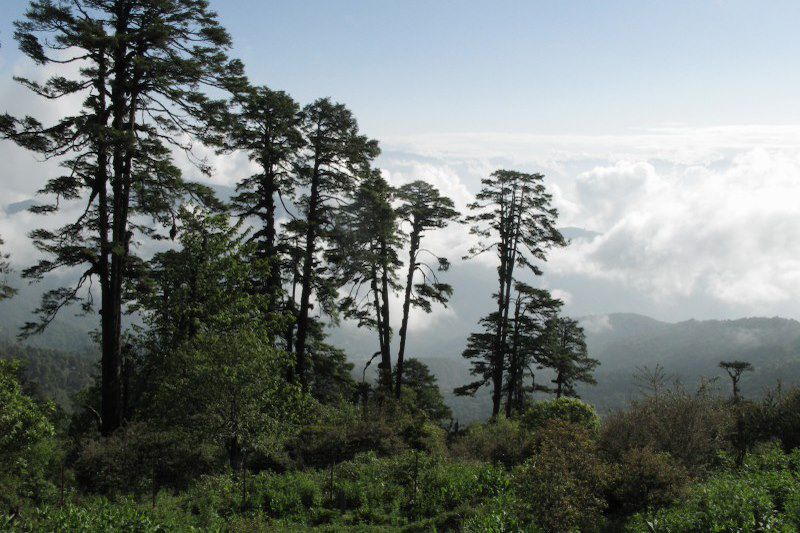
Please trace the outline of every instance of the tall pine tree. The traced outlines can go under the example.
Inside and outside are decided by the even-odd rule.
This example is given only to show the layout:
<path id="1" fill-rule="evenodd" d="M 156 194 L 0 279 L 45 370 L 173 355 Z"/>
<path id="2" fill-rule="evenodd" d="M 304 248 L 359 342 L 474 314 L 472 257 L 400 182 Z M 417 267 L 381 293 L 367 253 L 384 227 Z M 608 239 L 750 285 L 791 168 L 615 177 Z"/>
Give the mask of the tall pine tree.
<path id="1" fill-rule="evenodd" d="M 433 302 L 445 305 L 452 293 L 452 287 L 438 279 L 438 272 L 446 271 L 449 267 L 449 261 L 421 245 L 427 231 L 445 227 L 459 216 L 451 199 L 443 195 L 433 186 L 426 182 L 417 180 L 399 187 L 397 194 L 400 204 L 397 210 L 397 215 L 408 227 L 408 237 L 409 249 L 407 261 L 401 325 L 399 332 L 399 348 L 397 357 L 395 383 L 395 396 L 401 398 L 404 379 L 405 350 L 407 341 L 409 315 L 411 306 L 420 308 L 427 313 L 431 312 Z M 414 284 L 416 275 L 421 276 L 421 283 Z"/>
<path id="2" fill-rule="evenodd" d="M 466 259 L 493 251 L 498 257 L 498 292 L 494 294 L 497 307 L 496 313 L 484 321 L 484 326 L 491 324 L 494 328 L 491 351 L 487 360 L 479 364 L 473 363 L 473 374 L 488 378 L 492 387 L 492 416 L 499 415 L 502 399 L 505 363 L 508 350 L 509 317 L 512 287 L 515 280 L 515 269 L 519 267 L 539 276 L 542 272 L 534 261 L 544 261 L 548 250 L 554 246 L 562 246 L 567 244 L 555 225 L 558 213 L 551 205 L 552 196 L 545 190 L 543 174 L 531 174 L 505 170 L 498 170 L 482 182 L 482 189 L 476 196 L 476 201 L 469 206 L 473 213 L 465 218 L 473 224 L 470 233 L 478 237 L 480 241 L 469 252 Z M 475 353 L 471 351 L 464 356 L 475 359 Z"/>
<path id="3" fill-rule="evenodd" d="M 377 170 L 371 170 L 361 183 L 351 202 L 338 212 L 334 246 L 327 255 L 335 267 L 339 284 L 345 288 L 346 296 L 341 299 L 339 307 L 345 317 L 357 320 L 359 326 L 366 326 L 377 330 L 381 359 L 379 366 L 379 379 L 383 392 L 392 392 L 391 330 L 389 305 L 390 294 L 398 290 L 397 271 L 400 265 L 398 254 L 401 243 L 396 214 L 392 206 L 393 197 L 395 192 Z"/>
<path id="4" fill-rule="evenodd" d="M 228 149 L 245 150 L 258 167 L 258 172 L 237 183 L 237 193 L 232 199 L 233 208 L 238 215 L 256 219 L 259 226 L 250 238 L 257 244 L 256 253 L 259 258 L 268 261 L 268 273 L 263 281 L 262 292 L 267 295 L 269 312 L 275 313 L 282 282 L 278 245 L 276 215 L 278 202 L 282 203 L 293 195 L 297 186 L 295 168 L 303 140 L 299 127 L 299 106 L 288 94 L 265 87 L 254 87 L 234 97 L 236 111 L 229 123 L 231 127 L 228 143 Z"/>
<path id="5" fill-rule="evenodd" d="M 300 128 L 306 145 L 298 165 L 299 184 L 306 189 L 299 199 L 299 204 L 304 216 L 302 223 L 296 230 L 303 236 L 299 270 L 299 283 L 300 300 L 297 311 L 295 350 L 295 372 L 300 383 L 306 388 L 308 381 L 307 371 L 308 361 L 307 347 L 311 321 L 312 293 L 320 303 L 326 289 L 321 282 L 324 269 L 321 255 L 324 251 L 332 230 L 333 216 L 337 209 L 346 202 L 346 196 L 356 190 L 360 175 L 368 171 L 370 162 L 379 152 L 377 141 L 369 139 L 359 133 L 357 122 L 351 112 L 343 105 L 324 98 L 306 106 L 301 112 Z M 287 333 L 290 343 L 293 336 L 291 331 Z"/>
<path id="6" fill-rule="evenodd" d="M 121 391 L 123 291 L 139 263 L 132 250 L 141 237 L 158 236 L 153 228 L 173 226 L 178 201 L 188 193 L 207 203 L 212 197 L 208 189 L 186 183 L 171 158 L 174 147 L 190 152 L 193 139 L 219 140 L 208 123 L 226 105 L 205 95 L 204 88 L 239 90 L 242 66 L 226 56 L 231 41 L 205 0 L 33 0 L 23 20 L 17 22 L 15 35 L 22 51 L 39 65 L 76 65 L 79 73 L 70 78 L 57 73 L 44 83 L 18 78 L 23 85 L 44 98 L 55 100 L 79 94 L 83 99 L 82 108 L 48 126 L 31 117 L 17 118 L 7 115 L 0 117 L 0 133 L 46 158 L 60 160 L 65 174 L 49 180 L 40 192 L 54 198 L 52 203 L 33 207 L 34 212 L 50 213 L 79 202 L 84 205 L 77 219 L 55 230 L 36 230 L 31 234 L 35 245 L 47 257 L 23 273 L 34 280 L 60 268 L 82 268 L 76 284 L 46 293 L 39 309 L 40 321 L 28 325 L 26 332 L 37 332 L 46 327 L 62 307 L 82 299 L 86 310 L 92 308 L 92 292 L 86 290 L 87 282 L 97 278 L 100 287 L 102 432 L 108 436 L 123 422 Z M 208 170 L 205 164 L 198 160 L 201 169 Z"/>
<path id="7" fill-rule="evenodd" d="M 565 317 L 553 317 L 548 321 L 545 333 L 544 348 L 536 360 L 541 366 L 552 369 L 555 374 L 552 382 L 555 386 L 554 392 L 557 398 L 564 396 L 577 396 L 575 386 L 579 383 L 596 384 L 593 374 L 594 369 L 600 364 L 598 360 L 589 357 L 584 332 L 576 320 Z"/>

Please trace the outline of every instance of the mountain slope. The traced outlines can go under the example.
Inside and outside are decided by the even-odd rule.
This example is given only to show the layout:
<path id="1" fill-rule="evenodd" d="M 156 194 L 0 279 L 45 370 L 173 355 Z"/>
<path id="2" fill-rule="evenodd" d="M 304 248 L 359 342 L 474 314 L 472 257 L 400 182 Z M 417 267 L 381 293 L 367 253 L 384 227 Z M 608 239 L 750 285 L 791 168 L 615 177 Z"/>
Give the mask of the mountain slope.
<path id="1" fill-rule="evenodd" d="M 591 355 L 602 362 L 596 373 L 598 386 L 581 388 L 582 395 L 603 411 L 620 407 L 637 392 L 636 384 L 632 377 L 637 368 L 662 366 L 668 374 L 680 379 L 687 386 L 694 386 L 700 377 L 720 377 L 719 386 L 727 390 L 727 377 L 718 366 L 719 361 L 739 359 L 751 362 L 756 370 L 742 379 L 743 394 L 754 396 L 761 394 L 765 388 L 774 387 L 779 379 L 786 385 L 800 384 L 800 321 L 781 318 L 747 318 L 735 320 L 691 320 L 674 324 L 659 322 L 637 315 L 606 315 L 607 328 L 594 331 L 590 324 L 598 321 L 597 317 L 587 317 L 581 321 L 586 326 L 587 340 Z"/>

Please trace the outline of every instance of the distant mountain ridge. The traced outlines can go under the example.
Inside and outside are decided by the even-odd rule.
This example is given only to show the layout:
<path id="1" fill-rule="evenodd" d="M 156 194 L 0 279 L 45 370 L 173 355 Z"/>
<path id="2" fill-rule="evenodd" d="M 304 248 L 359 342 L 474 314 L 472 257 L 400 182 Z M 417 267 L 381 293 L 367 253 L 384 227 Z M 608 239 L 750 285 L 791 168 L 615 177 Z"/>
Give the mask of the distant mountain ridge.
<path id="1" fill-rule="evenodd" d="M 728 394 L 729 379 L 718 366 L 720 361 L 737 359 L 751 362 L 756 369 L 742 378 L 742 393 L 748 397 L 759 397 L 767 388 L 774 388 L 780 380 L 783 386 L 800 385 L 800 322 L 792 319 L 756 317 L 728 320 L 692 320 L 670 323 L 633 313 L 614 313 L 583 317 L 579 319 L 586 332 L 590 355 L 602 362 L 595 374 L 597 386 L 580 386 L 578 390 L 582 398 L 596 406 L 602 414 L 622 407 L 639 394 L 638 385 L 633 376 L 637 369 L 662 366 L 673 382 L 676 378 L 690 391 L 702 377 L 718 379 L 715 385 L 721 393 Z M 421 357 L 436 375 L 446 399 L 462 423 L 488 416 L 490 407 L 487 390 L 475 398 L 454 397 L 452 388 L 470 381 L 468 363 L 459 356 L 444 357 Z M 438 353 L 460 354 L 463 347 L 457 343 L 449 347 L 441 346 Z M 537 380 L 550 380 L 543 370 Z"/>
<path id="2" fill-rule="evenodd" d="M 744 360 L 752 363 L 756 370 L 742 379 L 742 390 L 745 395 L 759 396 L 767 388 L 775 386 L 780 379 L 784 385 L 800 384 L 800 322 L 792 319 L 755 317 L 730 320 L 691 320 L 675 323 L 661 322 L 641 315 L 629 314 L 612 314 L 581 318 L 591 355 L 602 362 L 596 373 L 598 386 L 580 388 L 585 398 L 603 410 L 618 408 L 636 394 L 636 385 L 632 377 L 637 368 L 662 366 L 666 372 L 681 380 L 687 386 L 693 386 L 700 377 L 726 377 L 718 365 L 721 360 Z M 722 381 L 719 386 L 728 387 L 727 382 Z M 605 328 L 597 326 L 605 323 Z"/>
<path id="3" fill-rule="evenodd" d="M 596 372 L 597 386 L 580 386 L 579 394 L 603 412 L 621 408 L 639 393 L 633 375 L 638 368 L 662 366 L 667 373 L 691 389 L 701 377 L 720 378 L 717 385 L 726 394 L 729 386 L 726 375 L 717 366 L 721 360 L 741 359 L 751 362 L 756 370 L 743 377 L 741 385 L 744 396 L 757 397 L 780 380 L 784 387 L 800 384 L 800 324 L 797 320 L 778 317 L 754 317 L 731 320 L 690 320 L 671 324 L 631 312 L 580 317 L 579 321 L 585 329 L 590 355 L 602 362 Z M 87 332 L 94 328 L 94 317 L 78 317 L 69 312 L 62 315 L 43 334 L 19 343 L 14 340 L 20 324 L 29 318 L 35 292 L 24 289 L 16 299 L 0 303 L 0 358 L 19 357 L 32 363 L 30 376 L 35 379 L 48 368 L 63 368 L 68 375 L 55 377 L 47 384 L 53 397 L 62 401 L 79 386 L 87 384 L 99 358 L 99 351 Z M 489 390 L 485 389 L 474 398 L 453 396 L 453 389 L 470 381 L 469 363 L 460 356 L 466 341 L 452 326 L 434 335 L 417 335 L 408 354 L 425 362 L 436 376 L 446 400 L 461 424 L 488 417 L 490 409 Z M 367 356 L 371 353 L 370 336 L 357 335 L 355 330 L 340 329 L 332 331 L 331 341 L 347 352 L 359 380 Z M 548 380 L 543 371 L 537 380 Z"/>

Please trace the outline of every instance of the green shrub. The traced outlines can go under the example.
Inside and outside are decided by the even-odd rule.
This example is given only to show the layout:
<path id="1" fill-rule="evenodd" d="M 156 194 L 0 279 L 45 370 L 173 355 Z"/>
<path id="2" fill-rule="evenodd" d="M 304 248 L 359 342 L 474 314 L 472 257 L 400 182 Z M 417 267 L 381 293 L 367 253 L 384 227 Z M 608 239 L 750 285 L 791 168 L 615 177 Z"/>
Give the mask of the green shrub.
<path id="1" fill-rule="evenodd" d="M 760 402 L 749 402 L 743 406 L 744 418 L 745 440 L 747 444 L 752 446 L 755 442 L 773 439 L 779 440 L 787 451 L 800 446 L 800 388 L 794 387 L 787 392 L 775 391 L 768 392 Z"/>
<path id="2" fill-rule="evenodd" d="M 670 507 L 636 515 L 630 521 L 629 530 L 633 532 L 714 531 L 796 531 L 800 523 L 800 484 L 793 468 L 795 456 L 784 454 L 779 447 L 767 445 L 746 457 L 743 466 L 737 470 L 731 457 L 725 459 L 726 469 L 716 473 L 703 482 L 689 488 L 686 496 Z"/>
<path id="3" fill-rule="evenodd" d="M 732 410 L 726 402 L 702 391 L 694 396 L 679 390 L 633 402 L 628 410 L 612 413 L 604 419 L 599 437 L 601 447 L 612 460 L 619 461 L 628 450 L 649 448 L 657 452 L 666 452 L 692 470 L 702 469 L 712 464 L 721 450 L 730 449 L 728 439 L 734 429 L 734 418 Z"/>
<path id="4" fill-rule="evenodd" d="M 52 409 L 52 405 L 42 406 L 23 393 L 18 377 L 19 366 L 14 363 L 0 360 L 0 513 L 17 510 L 29 500 L 35 503 L 42 502 L 53 488 L 46 478 L 47 469 L 55 449 L 54 428 L 47 416 Z"/>
<path id="5" fill-rule="evenodd" d="M 559 420 L 582 426 L 593 431 L 599 430 L 600 420 L 594 407 L 576 398 L 563 397 L 546 401 L 540 401 L 532 404 L 521 417 L 521 422 L 523 427 L 530 430 L 535 430 L 545 426 L 550 420 Z"/>
<path id="6" fill-rule="evenodd" d="M 486 500 L 473 512 L 473 516 L 466 518 L 463 529 L 466 533 L 505 533 L 516 532 L 539 533 L 543 531 L 537 524 L 524 523 L 518 512 L 520 505 L 514 493 L 505 493 Z"/>
<path id="7" fill-rule="evenodd" d="M 192 479 L 219 469 L 224 465 L 224 459 L 217 450 L 210 446 L 199 444 L 177 432 L 165 432 L 153 430 L 143 423 L 129 423 L 110 436 L 84 440 L 74 466 L 77 479 L 82 487 L 90 492 L 108 495 L 135 494 L 149 493 L 153 488 L 153 482 L 158 487 L 166 486 L 180 488 L 186 487 Z"/>
<path id="8" fill-rule="evenodd" d="M 387 456 L 400 453 L 407 447 L 395 430 L 380 417 L 369 418 L 365 421 L 355 406 L 345 404 L 341 406 L 319 406 L 315 421 L 300 430 L 299 434 L 289 445 L 290 454 L 302 465 L 320 468 L 343 461 L 352 460 L 357 454 L 371 451 L 380 456 Z"/>
<path id="9" fill-rule="evenodd" d="M 592 437 L 592 432 L 585 427 L 555 420 L 550 422 L 537 432 L 533 456 L 516 470 L 513 482 L 521 506 L 520 513 L 526 523 L 535 523 L 547 531 L 555 532 L 580 530 L 591 531 L 598 529 L 603 521 L 603 512 L 607 506 L 604 496 L 611 477 L 611 469 L 599 456 L 597 446 Z"/>
<path id="10" fill-rule="evenodd" d="M 63 507 L 45 506 L 32 510 L 16 520 L 3 523 L 0 517 L 0 529 L 5 531 L 28 532 L 50 531 L 69 532 L 129 532 L 152 533 L 168 531 L 189 531 L 194 529 L 187 521 L 187 517 L 170 509 L 165 510 L 148 508 L 137 504 L 132 500 L 124 500 L 113 502 L 103 498 L 82 501 L 80 505 L 68 504 Z"/>
<path id="11" fill-rule="evenodd" d="M 775 509 L 768 490 L 759 480 L 747 480 L 732 474 L 721 474 L 713 477 L 706 482 L 694 488 L 687 500 L 678 505 L 644 516 L 638 515 L 632 520 L 631 531 L 759 531 L 773 530 L 782 531 L 793 531 Z"/>
<path id="12" fill-rule="evenodd" d="M 501 464 L 507 467 L 511 467 L 521 463 L 531 455 L 532 442 L 530 433 L 524 430 L 519 421 L 509 419 L 501 416 L 486 423 L 476 423 L 469 426 L 464 434 L 456 439 L 451 447 L 454 456 L 466 459 L 485 461 L 495 464 Z"/>
<path id="13" fill-rule="evenodd" d="M 471 512 L 485 500 L 511 491 L 511 476 L 502 468 L 476 463 L 457 463 L 420 452 L 408 452 L 389 458 L 379 458 L 373 453 L 358 454 L 353 460 L 335 465 L 332 469 L 297 471 L 280 474 L 263 472 L 248 477 L 246 497 L 241 480 L 228 475 L 201 478 L 182 498 L 184 511 L 197 517 L 197 523 L 207 527 L 221 521 L 227 523 L 243 512 L 256 513 L 277 523 L 313 526 L 414 526 L 453 523 L 452 512 Z"/>
<path id="14" fill-rule="evenodd" d="M 624 453 L 621 461 L 616 467 L 611 488 L 611 501 L 615 511 L 629 514 L 649 508 L 667 505 L 682 495 L 689 480 L 689 474 L 685 467 L 676 461 L 667 452 L 655 452 L 648 448 L 630 450 Z"/>

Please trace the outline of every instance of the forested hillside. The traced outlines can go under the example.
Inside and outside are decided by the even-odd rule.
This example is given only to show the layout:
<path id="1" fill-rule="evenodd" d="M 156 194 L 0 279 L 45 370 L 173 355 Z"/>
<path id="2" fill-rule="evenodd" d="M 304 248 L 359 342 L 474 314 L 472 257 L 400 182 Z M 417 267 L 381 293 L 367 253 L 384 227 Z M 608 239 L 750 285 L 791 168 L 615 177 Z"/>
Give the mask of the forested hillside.
<path id="1" fill-rule="evenodd" d="M 679 379 L 689 388 L 695 387 L 701 377 L 720 379 L 718 386 L 727 387 L 727 376 L 718 366 L 721 360 L 740 360 L 752 362 L 756 370 L 743 382 L 743 393 L 750 397 L 759 397 L 782 382 L 784 386 L 793 386 L 800 381 L 800 325 L 799 321 L 780 318 L 747 318 L 735 320 L 693 320 L 672 324 L 655 321 L 638 315 L 614 314 L 605 316 L 591 317 L 583 320 L 592 354 L 602 362 L 596 374 L 598 385 L 581 389 L 581 395 L 603 411 L 624 407 L 628 400 L 636 395 L 641 384 L 634 377 L 638 369 L 661 367 L 670 379 Z"/>
<path id="2" fill-rule="evenodd" d="M 97 373 L 97 353 L 72 353 L 24 345 L 8 339 L 0 339 L 0 359 L 7 361 L 14 360 L 21 363 L 24 377 L 33 388 L 31 392 L 37 397 L 54 402 L 68 412 L 72 412 L 74 408 L 74 396 L 92 384 Z"/>

